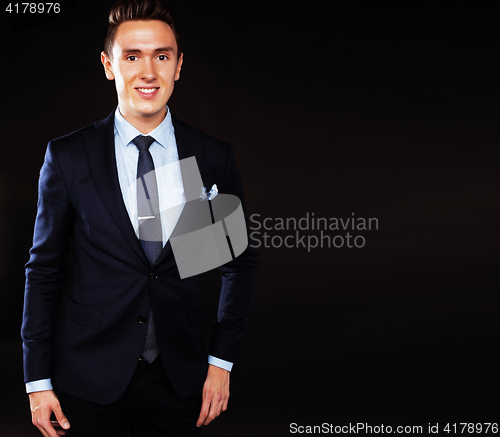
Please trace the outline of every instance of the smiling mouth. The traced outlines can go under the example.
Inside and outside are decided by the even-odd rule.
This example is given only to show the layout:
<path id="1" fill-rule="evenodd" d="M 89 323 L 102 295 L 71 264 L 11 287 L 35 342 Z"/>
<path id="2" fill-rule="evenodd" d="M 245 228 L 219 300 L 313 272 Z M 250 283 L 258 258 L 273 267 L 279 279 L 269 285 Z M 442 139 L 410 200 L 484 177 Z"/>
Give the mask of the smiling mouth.
<path id="1" fill-rule="evenodd" d="M 152 93 L 158 89 L 160 88 L 158 87 L 156 88 L 135 88 L 141 92 L 148 94 Z"/>

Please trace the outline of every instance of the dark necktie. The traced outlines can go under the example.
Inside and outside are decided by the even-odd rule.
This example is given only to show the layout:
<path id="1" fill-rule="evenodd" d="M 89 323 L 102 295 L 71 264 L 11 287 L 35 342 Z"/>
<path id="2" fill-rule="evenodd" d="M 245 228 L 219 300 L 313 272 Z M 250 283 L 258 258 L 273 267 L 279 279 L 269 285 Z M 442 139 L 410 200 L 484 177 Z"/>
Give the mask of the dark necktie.
<path id="1" fill-rule="evenodd" d="M 139 240 L 152 267 L 161 252 L 163 244 L 157 184 L 152 157 L 148 149 L 154 141 L 153 137 L 140 135 L 132 140 L 139 150 L 138 166 L 137 171 L 137 200 L 139 227 Z M 150 310 L 146 339 L 141 356 L 150 363 L 160 354 L 156 343 L 152 310 Z"/>

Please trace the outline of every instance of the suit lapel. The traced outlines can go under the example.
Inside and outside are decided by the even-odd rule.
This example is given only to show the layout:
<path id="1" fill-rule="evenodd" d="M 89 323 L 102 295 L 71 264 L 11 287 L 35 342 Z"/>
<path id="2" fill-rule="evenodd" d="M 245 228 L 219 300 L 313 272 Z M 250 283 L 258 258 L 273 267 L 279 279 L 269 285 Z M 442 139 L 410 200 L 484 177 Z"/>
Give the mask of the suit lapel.
<path id="1" fill-rule="evenodd" d="M 91 131 L 84 131 L 84 144 L 91 175 L 95 184 L 100 197 L 116 225 L 119 229 L 123 236 L 144 263 L 149 266 L 148 260 L 136 235 L 125 206 L 119 184 L 114 145 L 114 110 L 110 116 L 99 122 L 95 123 L 95 130 Z"/>
<path id="2" fill-rule="evenodd" d="M 182 122 L 172 116 L 172 121 L 174 128 L 179 160 L 179 161 L 193 156 L 196 157 L 197 163 L 201 174 L 203 175 L 202 170 L 202 147 L 201 136 L 192 131 Z M 184 189 L 186 198 L 196 198 L 199 196 L 201 187 L 191 182 L 184 172 L 181 165 L 181 171 Z M 168 240 L 155 264 L 160 263 L 170 252 L 172 250 L 170 242 Z M 186 215 L 187 208 L 184 208 L 178 221 L 179 224 L 186 220 L 191 220 L 193 219 L 192 215 Z M 173 232 L 175 234 L 175 227 Z"/>
<path id="3" fill-rule="evenodd" d="M 172 116 L 172 121 L 175 131 L 175 135 L 177 144 L 179 160 L 182 160 L 194 156 L 196 159 L 200 173 L 203 175 L 202 168 L 203 157 L 202 153 L 203 151 L 201 137 L 191 130 L 183 123 Z M 182 174 L 183 178 L 184 189 L 186 194 L 186 198 L 194 199 L 199 197 L 201 187 L 194 183 Z"/>

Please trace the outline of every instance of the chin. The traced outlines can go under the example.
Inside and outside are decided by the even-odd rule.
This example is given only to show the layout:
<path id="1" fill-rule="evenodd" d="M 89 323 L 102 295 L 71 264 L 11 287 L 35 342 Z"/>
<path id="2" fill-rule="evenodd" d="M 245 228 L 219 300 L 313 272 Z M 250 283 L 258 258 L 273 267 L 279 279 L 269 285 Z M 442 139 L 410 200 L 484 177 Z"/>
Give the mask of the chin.
<path id="1" fill-rule="evenodd" d="M 149 107 L 145 108 L 140 108 L 136 111 L 142 116 L 153 116 L 158 114 L 164 109 L 166 105 L 161 105 L 163 106 L 158 106 L 153 108 Z"/>
<path id="2" fill-rule="evenodd" d="M 145 111 L 144 115 L 147 116 L 154 116 L 160 113 L 164 110 L 165 107 L 163 106 L 159 108 L 154 110 L 146 111 Z"/>

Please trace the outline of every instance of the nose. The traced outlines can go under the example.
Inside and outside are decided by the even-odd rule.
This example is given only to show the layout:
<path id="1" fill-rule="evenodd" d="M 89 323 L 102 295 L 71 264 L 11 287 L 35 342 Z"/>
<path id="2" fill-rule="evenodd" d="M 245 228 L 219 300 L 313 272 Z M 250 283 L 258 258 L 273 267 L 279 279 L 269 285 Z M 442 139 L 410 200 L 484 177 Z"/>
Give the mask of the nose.
<path id="1" fill-rule="evenodd" d="M 156 79 L 156 72 L 153 60 L 154 59 L 146 58 L 142 64 L 141 74 L 141 78 L 144 80 L 148 81 L 152 81 Z"/>

